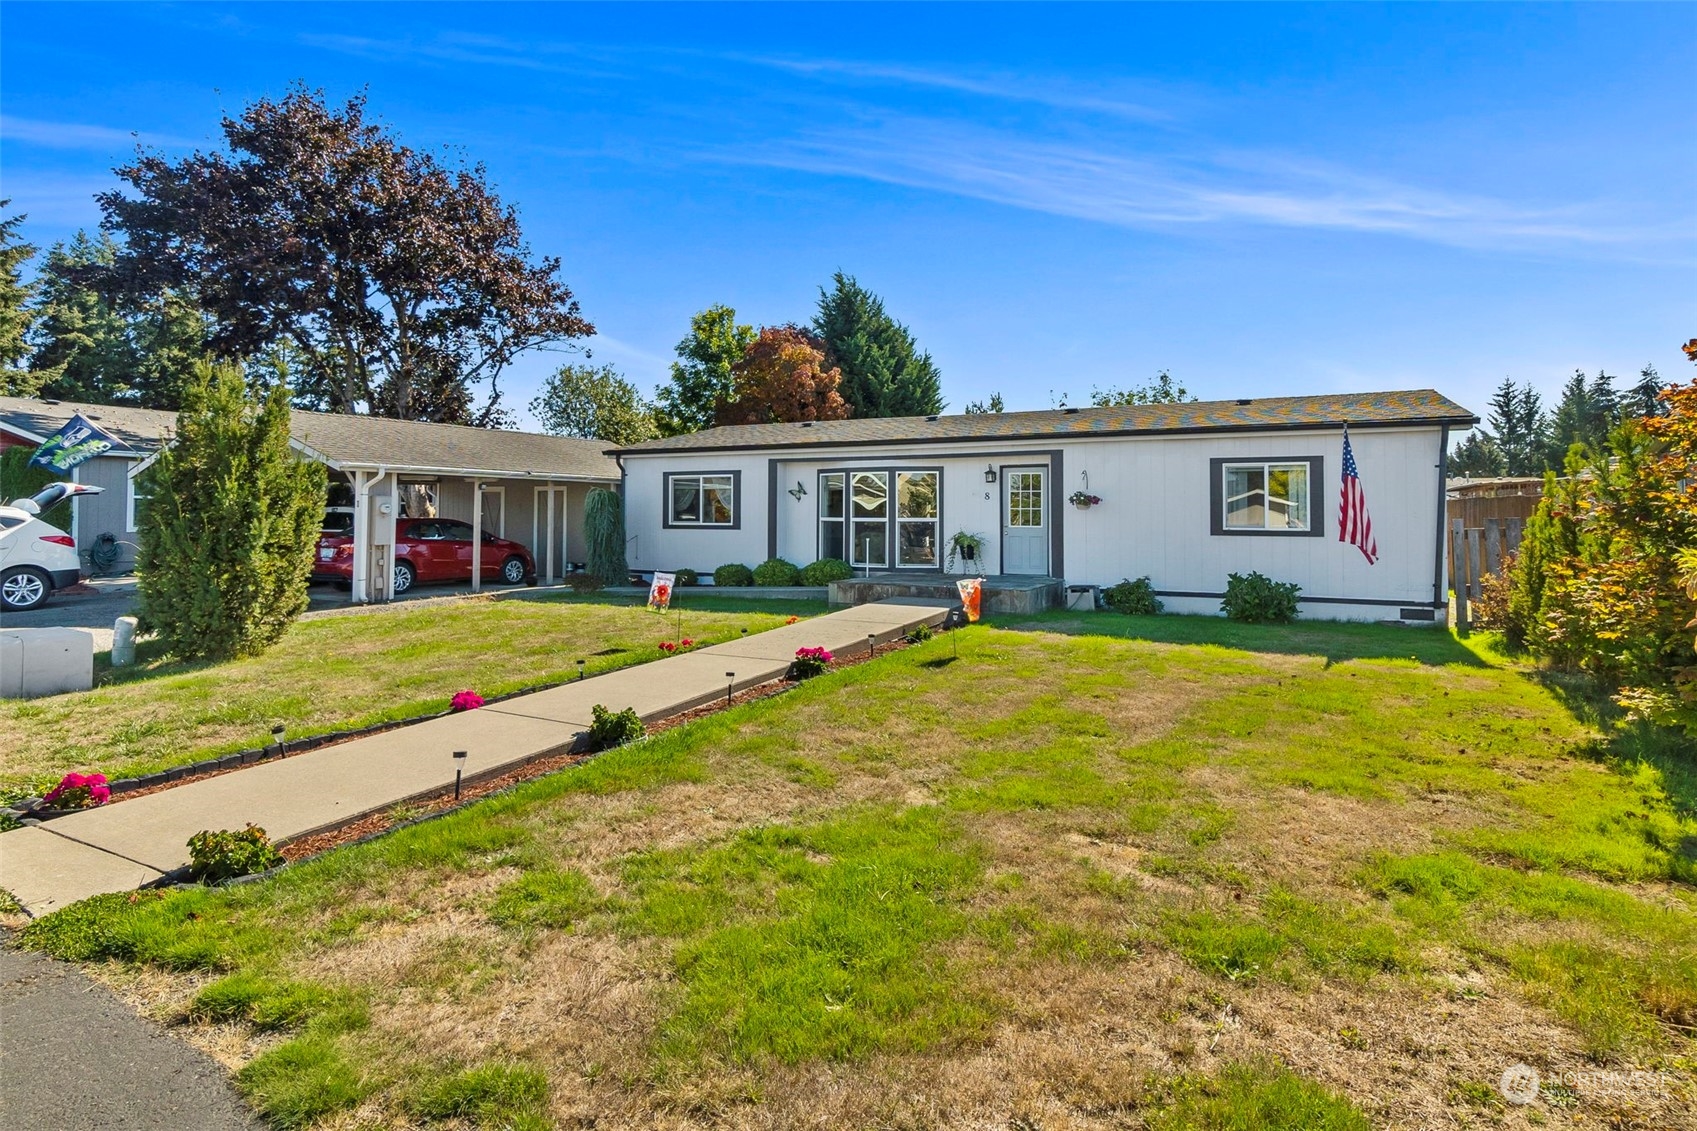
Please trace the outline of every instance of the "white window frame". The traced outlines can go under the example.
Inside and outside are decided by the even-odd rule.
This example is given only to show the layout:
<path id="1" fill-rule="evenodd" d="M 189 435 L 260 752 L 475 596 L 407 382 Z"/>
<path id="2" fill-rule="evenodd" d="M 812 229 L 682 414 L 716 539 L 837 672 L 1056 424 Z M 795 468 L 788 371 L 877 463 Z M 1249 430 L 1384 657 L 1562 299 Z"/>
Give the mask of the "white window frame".
<path id="1" fill-rule="evenodd" d="M 664 473 L 662 480 L 663 528 L 698 529 L 739 529 L 741 524 L 741 471 L 697 471 Z M 694 480 L 697 495 L 697 517 L 693 519 L 680 519 L 676 517 L 674 483 Z M 708 521 L 707 492 L 709 480 L 718 489 L 729 490 L 729 521 Z"/>
<path id="2" fill-rule="evenodd" d="M 1320 487 L 1323 483 L 1323 458 L 1316 456 L 1281 456 L 1250 458 L 1220 458 L 1212 460 L 1212 533 L 1216 535 L 1241 536 L 1317 537 L 1323 535 L 1324 511 Z M 1271 483 L 1274 472 L 1300 470 L 1305 480 L 1306 496 L 1303 509 L 1306 514 L 1306 526 L 1276 525 L 1270 522 L 1274 509 L 1271 498 Z M 1259 526 L 1229 523 L 1231 499 L 1227 485 L 1232 472 L 1245 469 L 1261 472 L 1262 520 Z"/>

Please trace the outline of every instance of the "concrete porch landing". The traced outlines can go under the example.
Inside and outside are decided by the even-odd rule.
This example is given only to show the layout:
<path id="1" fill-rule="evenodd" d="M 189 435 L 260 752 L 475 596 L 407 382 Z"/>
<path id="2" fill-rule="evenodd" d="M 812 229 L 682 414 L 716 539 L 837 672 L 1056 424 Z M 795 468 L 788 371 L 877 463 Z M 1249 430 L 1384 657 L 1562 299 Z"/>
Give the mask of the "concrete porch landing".
<path id="1" fill-rule="evenodd" d="M 967 575 L 943 575 L 931 572 L 915 573 L 892 572 L 834 582 L 829 587 L 829 603 L 833 606 L 853 606 L 872 602 L 913 598 L 946 600 L 959 605 L 957 582 Z M 1020 575 L 996 575 L 983 579 L 982 612 L 991 613 L 1030 614 L 1065 604 L 1065 582 L 1057 578 Z"/>

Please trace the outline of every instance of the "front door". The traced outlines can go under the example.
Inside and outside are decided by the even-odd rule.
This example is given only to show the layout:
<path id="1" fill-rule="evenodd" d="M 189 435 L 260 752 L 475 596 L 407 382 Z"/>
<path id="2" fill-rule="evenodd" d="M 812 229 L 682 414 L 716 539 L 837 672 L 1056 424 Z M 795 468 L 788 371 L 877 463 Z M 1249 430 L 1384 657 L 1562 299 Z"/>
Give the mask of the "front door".
<path id="1" fill-rule="evenodd" d="M 535 493 L 531 549 L 541 577 L 547 581 L 556 581 L 564 577 L 566 566 L 566 513 L 568 493 L 564 487 L 537 487 Z"/>
<path id="2" fill-rule="evenodd" d="M 1004 468 L 1002 475 L 1004 487 L 1004 518 L 1002 542 L 1002 573 L 1046 576 L 1049 568 L 1048 557 L 1049 537 L 1046 487 L 1047 469 L 1039 467 Z"/>

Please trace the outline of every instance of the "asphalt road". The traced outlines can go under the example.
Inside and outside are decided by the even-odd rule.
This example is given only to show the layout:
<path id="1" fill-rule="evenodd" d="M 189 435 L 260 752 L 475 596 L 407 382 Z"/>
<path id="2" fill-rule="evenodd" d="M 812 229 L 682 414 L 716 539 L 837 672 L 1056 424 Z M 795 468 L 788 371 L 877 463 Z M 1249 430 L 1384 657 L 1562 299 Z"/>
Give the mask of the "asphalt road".
<path id="1" fill-rule="evenodd" d="M 0 1130 L 39 1129 L 68 1131 L 258 1131 L 260 1125 L 243 1107 L 220 1066 L 155 1023 L 144 1020 L 107 990 L 70 965 L 0 945 Z"/>

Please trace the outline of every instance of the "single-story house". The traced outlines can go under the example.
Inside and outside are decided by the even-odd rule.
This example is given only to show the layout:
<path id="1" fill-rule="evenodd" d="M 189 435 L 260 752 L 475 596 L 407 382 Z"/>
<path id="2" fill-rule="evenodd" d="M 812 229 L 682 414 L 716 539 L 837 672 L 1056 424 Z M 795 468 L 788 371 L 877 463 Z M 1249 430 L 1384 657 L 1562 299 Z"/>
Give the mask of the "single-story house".
<path id="1" fill-rule="evenodd" d="M 490 533 L 527 544 L 536 560 L 539 580 L 557 580 L 583 559 L 583 508 L 588 491 L 598 486 L 617 488 L 619 472 L 604 442 L 531 433 L 297 410 L 291 413 L 291 441 L 298 451 L 328 467 L 331 481 L 329 504 L 341 507 L 343 522 L 355 537 L 354 601 L 386 600 L 387 548 L 394 546 L 394 524 L 399 517 L 440 517 L 479 522 Z M 175 413 L 157 410 L 0 396 L 0 447 L 40 444 L 78 413 L 116 438 L 120 446 L 73 469 L 72 479 L 106 489 L 77 503 L 72 534 L 85 561 L 115 538 L 119 556 L 102 572 L 120 572 L 133 566 L 137 536 L 136 512 L 138 477 L 175 428 Z"/>
<path id="2" fill-rule="evenodd" d="M 1023 412 L 730 426 L 620 448 L 628 554 L 633 570 L 712 569 L 780 557 L 802 565 L 824 557 L 844 558 L 861 574 L 943 578 L 952 534 L 984 535 L 982 558 L 955 564 L 954 573 L 1035 576 L 1100 587 L 1147 575 L 1169 610 L 1217 613 L 1229 574 L 1253 571 L 1300 585 L 1303 615 L 1336 619 L 1432 621 L 1444 619 L 1448 601 L 1442 538 L 1449 431 L 1475 425 L 1475 415 L 1432 389 Z M 1338 537 L 1344 430 L 1347 425 L 1378 546 L 1377 563 Z"/>

